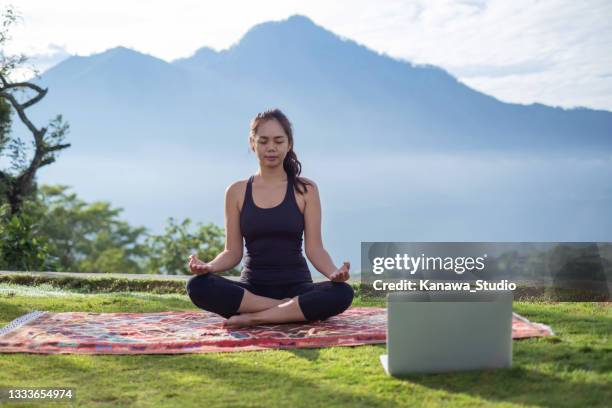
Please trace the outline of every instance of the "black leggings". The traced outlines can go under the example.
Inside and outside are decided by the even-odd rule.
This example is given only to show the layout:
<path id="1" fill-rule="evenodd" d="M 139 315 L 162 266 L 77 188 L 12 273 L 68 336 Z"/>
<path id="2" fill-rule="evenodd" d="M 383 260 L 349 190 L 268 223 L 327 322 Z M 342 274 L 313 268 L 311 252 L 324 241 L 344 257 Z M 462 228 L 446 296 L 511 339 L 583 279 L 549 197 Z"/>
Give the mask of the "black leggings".
<path id="1" fill-rule="evenodd" d="M 234 281 L 213 273 L 207 273 L 191 277 L 186 286 L 187 293 L 195 305 L 202 309 L 213 312 L 227 318 L 237 314 L 246 289 L 256 295 L 279 299 L 290 298 L 298 296 L 298 303 L 305 317 L 309 321 L 323 320 L 343 312 L 351 305 L 354 294 L 353 288 L 347 282 L 337 282 L 329 281 L 313 283 L 308 282 L 302 283 L 275 285 L 255 285 L 246 282 Z"/>

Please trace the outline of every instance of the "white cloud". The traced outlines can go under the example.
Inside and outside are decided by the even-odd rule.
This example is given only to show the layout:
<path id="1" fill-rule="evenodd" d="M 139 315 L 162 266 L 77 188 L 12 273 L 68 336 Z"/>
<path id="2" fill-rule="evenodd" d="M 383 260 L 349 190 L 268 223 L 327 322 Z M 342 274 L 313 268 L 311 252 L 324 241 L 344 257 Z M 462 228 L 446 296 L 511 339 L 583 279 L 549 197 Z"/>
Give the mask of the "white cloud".
<path id="1" fill-rule="evenodd" d="M 428 63 L 441 66 L 467 84 L 503 100 L 524 103 L 538 102 L 569 107 L 579 105 L 612 110 L 612 95 L 609 91 L 612 86 L 612 55 L 609 51 L 612 35 L 608 21 L 612 13 L 612 3 L 605 1 L 573 2 L 564 0 L 541 1 L 537 2 L 527 0 L 478 2 L 435 1 L 428 0 L 421 3 L 421 9 L 407 11 L 402 17 L 397 6 L 395 17 L 387 18 L 382 12 L 378 15 L 373 11 L 369 22 L 364 20 L 359 24 L 370 27 L 366 33 L 357 31 L 352 35 L 348 26 L 342 33 L 375 49 L 383 49 L 391 55 L 419 63 Z M 413 9 L 414 2 L 409 2 Z"/>
<path id="2" fill-rule="evenodd" d="M 108 1 L 96 3 L 73 0 L 56 0 L 52 3 L 33 0 L 20 0 L 18 6 L 24 17 L 24 23 L 14 30 L 14 49 L 40 56 L 45 52 L 41 44 L 61 44 L 57 59 L 67 53 L 85 55 L 122 45 L 168 60 L 188 56 L 203 45 L 222 50 L 237 42 L 249 28 L 260 22 L 283 19 L 294 13 L 304 14 L 321 26 L 393 57 L 441 66 L 467 84 L 503 100 L 522 103 L 536 102 L 569 107 L 578 105 L 612 110 L 612 55 L 609 51 L 612 33 L 608 20 L 612 14 L 612 3 L 606 0 L 579 2 L 560 0 L 535 1 L 529 0 L 459 0 L 390 0 L 375 2 L 364 0 L 327 2 L 322 0 L 301 1 L 263 0 L 257 2 L 176 0 L 169 5 L 165 0 Z M 53 62 L 50 56 L 39 60 L 41 65 Z"/>

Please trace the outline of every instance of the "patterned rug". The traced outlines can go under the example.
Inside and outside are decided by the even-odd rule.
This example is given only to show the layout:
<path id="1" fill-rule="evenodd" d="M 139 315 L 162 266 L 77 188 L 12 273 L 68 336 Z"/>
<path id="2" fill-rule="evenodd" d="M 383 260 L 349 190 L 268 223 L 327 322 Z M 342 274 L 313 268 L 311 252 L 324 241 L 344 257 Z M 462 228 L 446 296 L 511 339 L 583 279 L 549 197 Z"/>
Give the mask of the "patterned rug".
<path id="1" fill-rule="evenodd" d="M 202 311 L 142 313 L 106 313 L 66 312 L 60 313 L 36 311 L 16 319 L 0 331 L 0 352 L 5 353 L 19 352 L 49 354 L 163 354 L 225 352 L 279 349 L 311 348 L 335 346 L 351 346 L 382 343 L 386 343 L 386 309 L 377 307 L 353 307 L 339 315 L 320 322 L 265 325 L 239 329 L 230 329 L 222 327 L 223 318 L 213 313 Z M 513 320 L 513 338 L 517 339 L 552 335 L 552 331 L 547 326 L 531 322 L 515 313 Z"/>

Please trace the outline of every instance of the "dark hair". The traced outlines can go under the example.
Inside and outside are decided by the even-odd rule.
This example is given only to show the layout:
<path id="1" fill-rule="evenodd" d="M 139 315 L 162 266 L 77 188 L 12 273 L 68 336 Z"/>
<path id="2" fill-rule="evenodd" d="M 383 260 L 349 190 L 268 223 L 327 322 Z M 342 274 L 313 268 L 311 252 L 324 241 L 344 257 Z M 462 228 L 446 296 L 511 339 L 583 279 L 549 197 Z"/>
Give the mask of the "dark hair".
<path id="1" fill-rule="evenodd" d="M 260 124 L 269 120 L 277 120 L 284 130 L 291 146 L 283 162 L 283 167 L 289 177 L 294 183 L 298 192 L 302 194 L 307 191 L 306 185 L 310 185 L 312 184 L 302 178 L 298 177 L 301 172 L 301 164 L 297 157 L 296 153 L 293 149 L 294 145 L 294 141 L 292 127 L 291 123 L 284 113 L 278 109 L 271 109 L 258 113 L 251 122 L 250 129 L 250 138 L 254 139 Z M 303 186 L 303 191 L 299 189 Z"/>

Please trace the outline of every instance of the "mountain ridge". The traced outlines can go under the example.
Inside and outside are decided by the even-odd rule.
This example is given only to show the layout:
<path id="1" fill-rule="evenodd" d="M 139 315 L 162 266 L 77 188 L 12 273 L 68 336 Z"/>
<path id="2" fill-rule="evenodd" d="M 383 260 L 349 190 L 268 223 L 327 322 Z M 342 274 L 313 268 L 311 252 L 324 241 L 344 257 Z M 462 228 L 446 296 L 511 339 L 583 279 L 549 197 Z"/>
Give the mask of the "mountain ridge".
<path id="1" fill-rule="evenodd" d="M 308 137 L 304 142 L 306 148 L 315 150 L 320 143 L 330 143 L 336 147 L 369 150 L 372 134 L 384 134 L 388 149 L 413 150 L 498 150 L 585 151 L 612 150 L 612 112 L 579 107 L 569 109 L 536 103 L 525 105 L 505 102 L 467 86 L 442 68 L 429 64 L 415 64 L 379 53 L 349 39 L 345 39 L 316 24 L 306 16 L 295 14 L 283 20 L 258 23 L 235 44 L 224 50 L 216 51 L 209 47 L 201 47 L 190 57 L 168 61 L 122 46 L 114 47 L 94 55 L 70 57 L 42 74 L 40 84 L 51 87 L 47 99 L 83 132 L 91 136 L 87 143 L 91 145 L 104 134 L 106 140 L 121 139 L 122 132 L 134 139 L 146 133 L 148 140 L 161 141 L 174 132 L 176 142 L 192 143 L 199 135 L 224 134 L 217 148 L 231 150 L 236 147 L 230 135 L 241 132 L 255 113 L 269 107 L 281 107 Z M 95 123 L 95 115 L 101 112 L 111 117 L 122 117 L 121 123 L 124 127 Z M 37 107 L 37 112 L 49 116 L 51 109 Z M 143 125 L 137 128 L 129 127 L 130 118 Z"/>

